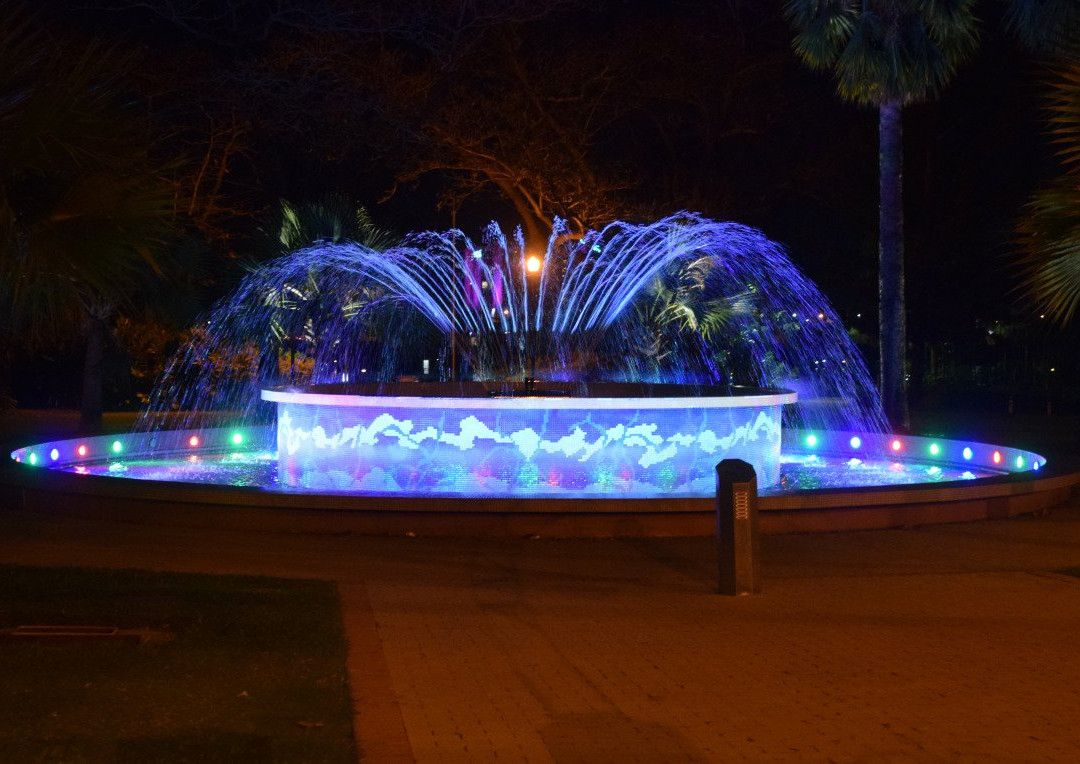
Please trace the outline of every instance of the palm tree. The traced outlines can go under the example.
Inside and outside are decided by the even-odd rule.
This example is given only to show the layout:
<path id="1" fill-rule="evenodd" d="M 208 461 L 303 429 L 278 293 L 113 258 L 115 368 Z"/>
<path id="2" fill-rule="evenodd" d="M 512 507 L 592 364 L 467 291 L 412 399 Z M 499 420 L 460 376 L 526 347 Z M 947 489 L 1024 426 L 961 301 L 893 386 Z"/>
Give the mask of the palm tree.
<path id="1" fill-rule="evenodd" d="M 146 131 L 124 102 L 123 79 L 135 62 L 133 58 L 91 43 L 75 56 L 51 46 L 49 38 L 34 27 L 32 19 L 8 12 L 0 21 L 0 171 L 0 337 L 8 354 L 16 346 L 33 349 L 69 342 L 74 337 L 85 338 L 82 413 L 83 429 L 94 430 L 101 424 L 103 360 L 111 316 L 118 307 L 131 302 L 148 276 L 162 273 L 160 250 L 172 233 L 173 190 L 161 176 L 165 170 L 150 160 Z"/>
<path id="2" fill-rule="evenodd" d="M 795 30 L 794 49 L 811 68 L 833 71 L 841 98 L 878 109 L 879 137 L 879 269 L 880 387 L 886 413 L 893 425 L 906 426 L 908 416 L 905 389 L 906 329 L 904 298 L 904 239 L 902 197 L 902 112 L 905 105 L 935 97 L 950 80 L 959 64 L 972 54 L 977 44 L 976 21 L 972 10 L 975 0 L 787 0 L 784 11 Z"/>
<path id="3" fill-rule="evenodd" d="M 1048 84 L 1047 111 L 1050 133 L 1063 167 L 1062 175 L 1034 194 L 1018 224 L 1022 278 L 1020 289 L 1039 311 L 1064 324 L 1072 320 L 1080 303 L 1080 6 L 1061 0 L 1014 0 L 1010 22 L 1025 45 L 1036 53 L 1051 60 Z"/>

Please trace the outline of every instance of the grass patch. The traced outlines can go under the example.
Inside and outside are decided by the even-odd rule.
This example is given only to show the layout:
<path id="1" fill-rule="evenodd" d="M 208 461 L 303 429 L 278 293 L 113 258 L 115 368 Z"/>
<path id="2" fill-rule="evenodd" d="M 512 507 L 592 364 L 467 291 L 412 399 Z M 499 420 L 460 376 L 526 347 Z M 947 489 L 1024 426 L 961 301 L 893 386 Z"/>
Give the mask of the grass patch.
<path id="1" fill-rule="evenodd" d="M 161 637 L 134 645 L 130 639 L 36 641 L 6 636 L 0 642 L 0 756 L 5 761 L 215 762 L 290 761 L 333 762 L 355 761 L 345 662 L 346 651 L 336 587 L 329 582 L 74 568 L 40 568 L 2 565 L 0 569 L 0 630 L 27 625 L 111 626 L 123 630 L 148 630 Z"/>

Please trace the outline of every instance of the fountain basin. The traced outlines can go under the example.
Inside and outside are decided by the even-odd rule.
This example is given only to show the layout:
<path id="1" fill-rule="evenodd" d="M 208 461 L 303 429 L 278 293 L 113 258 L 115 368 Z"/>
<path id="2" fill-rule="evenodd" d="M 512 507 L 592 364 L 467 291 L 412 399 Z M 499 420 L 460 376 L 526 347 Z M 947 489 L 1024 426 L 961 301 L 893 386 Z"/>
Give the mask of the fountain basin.
<path id="1" fill-rule="evenodd" d="M 692 496 L 710 493 L 715 481 L 715 464 L 726 458 L 739 458 L 753 465 L 763 488 L 777 484 L 780 476 L 782 404 L 795 402 L 796 394 L 785 390 L 743 389 L 732 393 L 716 387 L 606 383 L 589 384 L 587 395 L 573 395 L 573 385 L 546 383 L 534 386 L 471 382 L 353 386 L 316 386 L 299 390 L 263 390 L 262 398 L 277 404 L 278 483 L 292 488 L 379 494 L 484 497 Z"/>
<path id="2" fill-rule="evenodd" d="M 280 532 L 444 535 L 485 537 L 560 536 L 704 536 L 716 533 L 713 488 L 699 496 L 635 498 L 619 497 L 425 497 L 294 489 L 278 483 L 273 427 L 203 429 L 59 440 L 25 446 L 10 454 L 17 463 L 0 469 L 0 500 L 10 512 L 168 526 L 203 526 Z M 809 532 L 892 527 L 998 518 L 1044 510 L 1068 499 L 1080 479 L 1080 463 L 1063 455 L 1051 458 L 1021 449 L 962 440 L 818 431 L 785 431 L 780 484 L 764 491 L 759 500 L 762 533 Z M 891 441 L 899 439 L 901 448 L 894 452 Z"/>

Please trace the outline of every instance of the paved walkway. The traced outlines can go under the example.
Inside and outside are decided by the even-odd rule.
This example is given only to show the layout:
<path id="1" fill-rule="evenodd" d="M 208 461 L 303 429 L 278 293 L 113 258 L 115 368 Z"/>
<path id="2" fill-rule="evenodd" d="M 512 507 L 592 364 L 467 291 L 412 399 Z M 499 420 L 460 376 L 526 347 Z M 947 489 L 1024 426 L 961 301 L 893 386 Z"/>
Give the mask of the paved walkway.
<path id="1" fill-rule="evenodd" d="M 1080 565 L 1080 504 L 1041 517 L 907 530 L 763 538 L 764 594 L 754 598 L 714 596 L 714 551 L 709 539 L 475 541 L 251 533 L 36 517 L 9 507 L 0 512 L 0 561 L 44 565 L 89 565 L 334 579 L 342 592 L 359 743 L 368 761 L 670 762 L 797 759 L 827 761 L 1080 761 L 1080 580 L 1053 571 Z"/>

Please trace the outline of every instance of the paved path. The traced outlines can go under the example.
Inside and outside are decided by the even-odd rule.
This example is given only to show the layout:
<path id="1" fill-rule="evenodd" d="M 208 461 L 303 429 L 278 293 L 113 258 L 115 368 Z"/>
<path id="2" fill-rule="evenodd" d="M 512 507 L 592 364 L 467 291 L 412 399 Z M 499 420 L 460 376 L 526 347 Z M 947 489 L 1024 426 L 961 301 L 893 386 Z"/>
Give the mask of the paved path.
<path id="1" fill-rule="evenodd" d="M 1052 572 L 1080 564 L 1080 505 L 1042 517 L 919 529 L 763 538 L 764 594 L 751 599 L 714 596 L 714 551 L 708 539 L 476 541 L 252 533 L 37 517 L 9 507 L 0 512 L 0 561 L 44 565 L 88 565 L 320 578 L 338 580 L 344 606 L 359 743 L 369 761 L 657 762 L 763 760 L 874 761 L 1080 761 L 1080 579 Z"/>

